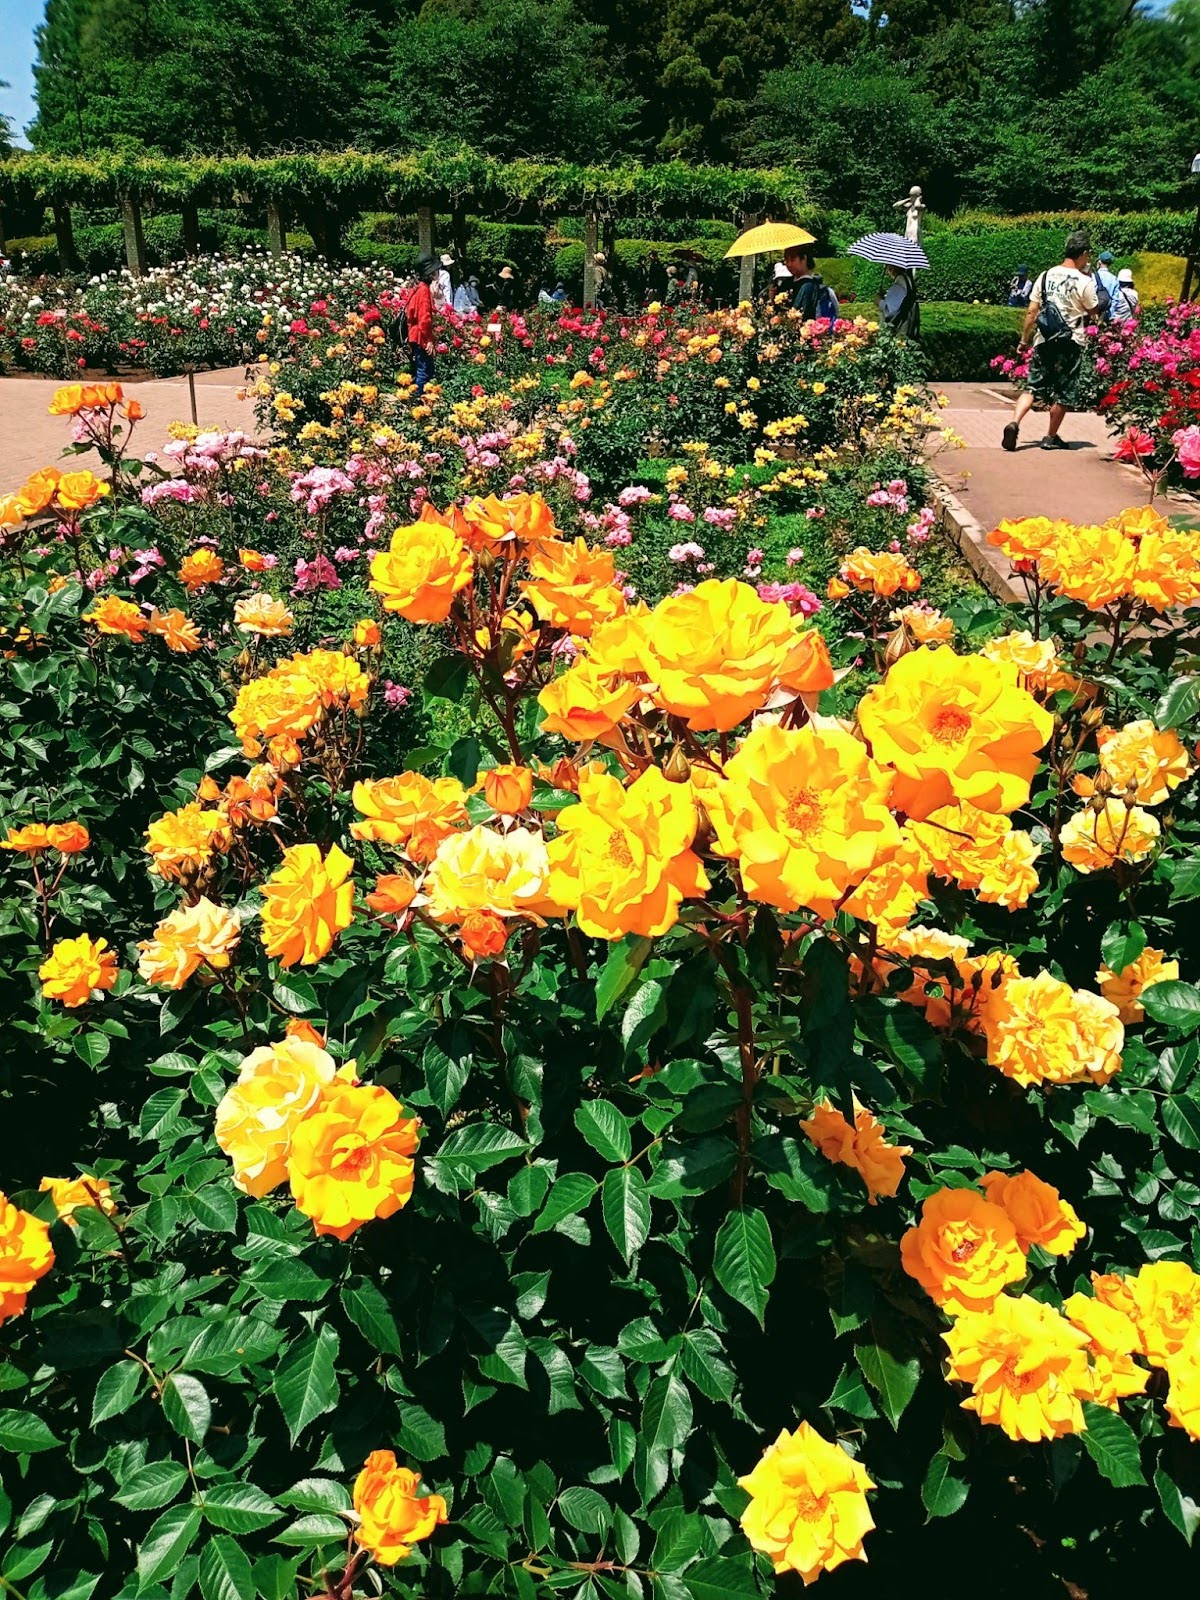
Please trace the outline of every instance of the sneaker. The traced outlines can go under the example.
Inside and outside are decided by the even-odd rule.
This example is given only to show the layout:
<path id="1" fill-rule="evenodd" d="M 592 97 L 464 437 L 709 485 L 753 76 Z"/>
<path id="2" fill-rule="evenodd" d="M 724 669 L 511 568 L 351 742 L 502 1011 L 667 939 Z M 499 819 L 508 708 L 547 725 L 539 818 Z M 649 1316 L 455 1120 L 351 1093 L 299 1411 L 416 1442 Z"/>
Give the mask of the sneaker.
<path id="1" fill-rule="evenodd" d="M 1016 451 L 1019 433 L 1018 423 L 1010 422 L 1005 427 L 1002 434 L 1002 448 L 1006 451 L 1011 452 Z"/>
<path id="2" fill-rule="evenodd" d="M 1065 450 L 1070 448 L 1069 444 L 1057 435 L 1045 435 L 1041 442 L 1041 448 L 1044 450 Z"/>

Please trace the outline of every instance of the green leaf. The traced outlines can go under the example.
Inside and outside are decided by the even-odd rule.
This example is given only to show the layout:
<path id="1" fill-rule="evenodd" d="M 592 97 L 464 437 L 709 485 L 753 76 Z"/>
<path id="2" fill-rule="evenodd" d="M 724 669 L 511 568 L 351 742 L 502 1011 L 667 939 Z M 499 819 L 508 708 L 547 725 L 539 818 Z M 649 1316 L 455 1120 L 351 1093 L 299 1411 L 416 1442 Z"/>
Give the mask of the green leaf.
<path id="1" fill-rule="evenodd" d="M 1191 1033 L 1200 1028 L 1200 989 L 1178 980 L 1164 980 L 1145 989 L 1140 998 L 1147 1015 L 1153 1020 L 1177 1032 Z"/>
<path id="2" fill-rule="evenodd" d="M 1136 922 L 1116 922 L 1108 927 L 1101 939 L 1101 951 L 1104 962 L 1114 974 L 1119 974 L 1141 956 L 1147 944 L 1145 930 Z"/>
<path id="3" fill-rule="evenodd" d="M 216 1526 L 231 1533 L 242 1534 L 253 1532 L 265 1527 L 282 1516 L 279 1507 L 261 1490 L 252 1484 L 241 1482 L 224 1482 L 210 1485 L 204 1491 L 201 1508 L 207 1520 Z"/>
<path id="4" fill-rule="evenodd" d="M 379 1352 L 399 1356 L 402 1352 L 401 1336 L 395 1317 L 383 1293 L 372 1280 L 354 1274 L 343 1287 L 341 1297 L 347 1314 L 372 1347 Z"/>
<path id="5" fill-rule="evenodd" d="M 1081 1440 L 1102 1474 L 1117 1488 L 1145 1484 L 1137 1438 L 1129 1425 L 1116 1413 L 1086 1400 L 1083 1404 L 1086 1427 Z"/>
<path id="6" fill-rule="evenodd" d="M 858 1345 L 855 1354 L 864 1375 L 871 1386 L 879 1395 L 882 1410 L 895 1430 L 901 1416 L 912 1398 L 920 1377 L 920 1363 L 914 1356 L 904 1360 L 880 1343 Z"/>
<path id="7" fill-rule="evenodd" d="M 632 1142 L 629 1122 L 611 1102 L 604 1100 L 586 1101 L 576 1109 L 574 1117 L 575 1126 L 589 1145 L 610 1162 L 628 1162 L 632 1153 Z"/>
<path id="8" fill-rule="evenodd" d="M 0 1448 L 14 1454 L 29 1454 L 52 1448 L 60 1444 L 59 1440 L 43 1420 L 27 1412 L 15 1409 L 2 1409 L 0 1413 Z"/>
<path id="9" fill-rule="evenodd" d="M 435 1154 L 440 1166 L 468 1179 L 526 1150 L 528 1144 L 516 1134 L 496 1123 L 478 1122 L 463 1127 L 450 1134 Z"/>
<path id="10" fill-rule="evenodd" d="M 472 735 L 466 735 L 456 739 L 445 757 L 444 769 L 446 774 L 456 778 L 469 790 L 475 785 L 483 750 L 479 740 Z"/>
<path id="11" fill-rule="evenodd" d="M 139 1121 L 139 1132 L 145 1140 L 156 1140 L 178 1120 L 180 1108 L 184 1099 L 184 1090 L 177 1087 L 165 1087 L 155 1091 L 146 1102 L 141 1111 Z"/>
<path id="12" fill-rule="evenodd" d="M 119 1491 L 112 1497 L 119 1503 L 132 1510 L 146 1510 L 157 1509 L 176 1497 L 187 1481 L 186 1468 L 172 1461 L 160 1461 L 143 1465 L 124 1480 Z"/>
<path id="13" fill-rule="evenodd" d="M 352 1507 L 351 1495 L 343 1484 L 333 1479 L 318 1477 L 311 1477 L 300 1480 L 285 1493 L 277 1496 L 280 1505 L 303 1512 L 321 1512 L 336 1513 L 349 1512 Z"/>
<path id="14" fill-rule="evenodd" d="M 1154 1484 L 1164 1511 L 1168 1519 L 1182 1535 L 1189 1547 L 1200 1524 L 1200 1505 L 1181 1489 L 1161 1464 L 1154 1473 Z"/>
<path id="15" fill-rule="evenodd" d="M 614 1167 L 606 1174 L 602 1187 L 601 1206 L 606 1227 L 616 1247 L 627 1261 L 642 1247 L 650 1231 L 651 1207 L 644 1180 L 635 1167 Z"/>
<path id="16" fill-rule="evenodd" d="M 422 1066 L 426 1087 L 434 1104 L 445 1119 L 457 1103 L 470 1075 L 471 1059 L 469 1055 L 453 1057 L 435 1040 L 430 1040 L 422 1054 Z"/>
<path id="17" fill-rule="evenodd" d="M 1157 726 L 1162 729 L 1173 729 L 1194 718 L 1200 708 L 1200 678 L 1193 677 L 1177 679 L 1160 699 L 1157 706 L 1154 719 Z"/>
<path id="18" fill-rule="evenodd" d="M 162 1407 L 164 1416 L 172 1428 L 183 1437 L 195 1443 L 202 1443 L 211 1421 L 211 1402 L 203 1385 L 195 1376 L 176 1371 L 167 1378 L 162 1390 Z"/>
<path id="19" fill-rule="evenodd" d="M 293 1546 L 312 1547 L 346 1540 L 346 1523 L 335 1516 L 320 1512 L 303 1515 L 274 1536 L 274 1542 Z"/>
<path id="20" fill-rule="evenodd" d="M 231 1186 L 221 1183 L 209 1183 L 189 1196 L 190 1209 L 197 1222 L 205 1229 L 216 1232 L 233 1233 L 236 1229 L 238 1210 L 237 1198 Z"/>
<path id="21" fill-rule="evenodd" d="M 1179 860 L 1168 862 L 1171 885 L 1170 902 L 1173 904 L 1191 900 L 1200 897 L 1200 855 L 1192 855 Z"/>
<path id="22" fill-rule="evenodd" d="M 692 1600 L 742 1600 L 748 1596 L 756 1596 L 758 1591 L 750 1558 L 738 1561 L 720 1557 L 709 1557 L 698 1562 L 683 1575 L 683 1582 Z"/>
<path id="23" fill-rule="evenodd" d="M 253 1575 L 256 1592 L 264 1600 L 293 1600 L 297 1592 L 296 1577 L 300 1558 L 288 1559 L 278 1554 L 271 1554 L 260 1558 L 254 1562 Z"/>
<path id="24" fill-rule="evenodd" d="M 272 1386 L 294 1444 L 301 1432 L 317 1417 L 331 1410 L 337 1402 L 340 1388 L 335 1369 L 338 1340 L 333 1328 L 325 1324 L 317 1332 L 303 1336 L 291 1345 L 280 1362 Z"/>
<path id="25" fill-rule="evenodd" d="M 268 1261 L 252 1270 L 251 1282 L 263 1298 L 274 1301 L 292 1301 L 315 1302 L 320 1300 L 334 1287 L 330 1279 L 319 1274 L 302 1259 L 280 1259 Z"/>
<path id="26" fill-rule="evenodd" d="M 146 1588 L 164 1575 L 174 1571 L 180 1560 L 190 1547 L 200 1529 L 201 1515 L 198 1509 L 189 1505 L 178 1505 L 170 1508 L 153 1524 L 138 1549 L 137 1567 L 141 1588 Z"/>
<path id="27" fill-rule="evenodd" d="M 548 1231 L 564 1218 L 575 1214 L 587 1206 L 599 1188 L 597 1181 L 588 1175 L 576 1172 L 570 1172 L 565 1174 L 554 1183 L 544 1205 L 533 1226 L 532 1233 L 537 1234 Z"/>
<path id="28" fill-rule="evenodd" d="M 653 946 L 652 939 L 639 935 L 629 935 L 611 947 L 596 983 L 596 1020 L 600 1021 L 624 994 L 635 980 Z"/>
<path id="29" fill-rule="evenodd" d="M 776 1258 L 768 1222 L 762 1212 L 754 1208 L 738 1209 L 728 1215 L 718 1231 L 713 1262 L 716 1280 L 730 1296 L 751 1311 L 762 1327 L 764 1321 L 770 1286 L 776 1274 Z"/>
<path id="30" fill-rule="evenodd" d="M 648 1450 L 655 1453 L 678 1447 L 683 1444 L 691 1430 L 693 1414 L 690 1394 L 683 1381 L 672 1374 L 655 1380 L 648 1389 L 642 1410 L 641 1427 L 641 1438 Z"/>
<path id="31" fill-rule="evenodd" d="M 399 1420 L 398 1444 L 400 1449 L 422 1463 L 428 1463 L 446 1455 L 447 1449 L 444 1425 L 418 1404 L 397 1400 L 397 1412 Z"/>
<path id="32" fill-rule="evenodd" d="M 468 661 L 464 655 L 456 652 L 442 655 L 435 659 L 425 675 L 422 686 L 425 694 L 432 697 L 455 701 L 462 700 L 468 685 L 470 670 Z"/>
<path id="33" fill-rule="evenodd" d="M 736 1383 L 735 1373 L 725 1360 L 722 1346 L 716 1333 L 706 1327 L 688 1331 L 683 1337 L 680 1346 L 680 1360 L 684 1372 L 702 1393 L 714 1401 L 727 1402 L 731 1399 Z"/>
<path id="34" fill-rule="evenodd" d="M 98 1380 L 93 1401 L 91 1424 L 94 1428 L 98 1423 L 124 1412 L 132 1405 L 143 1377 L 143 1369 L 136 1361 L 124 1360 L 107 1369 Z"/>
<path id="35" fill-rule="evenodd" d="M 1176 1142 L 1188 1149 L 1200 1149 L 1200 1101 L 1190 1095 L 1175 1095 L 1167 1098 L 1161 1103 L 1161 1114 L 1164 1127 Z"/>
<path id="36" fill-rule="evenodd" d="M 318 1003 L 315 988 L 305 976 L 288 971 L 281 971 L 272 986 L 273 997 L 280 1007 L 294 1015 L 302 1016 L 317 1009 Z"/>
<path id="37" fill-rule="evenodd" d="M 250 1561 L 234 1539 L 225 1534 L 220 1534 L 206 1541 L 200 1555 L 199 1580 L 201 1593 L 205 1600 L 254 1600 L 255 1590 Z"/>
<path id="38" fill-rule="evenodd" d="M 964 1505 L 969 1493 L 969 1486 L 966 1481 L 955 1475 L 954 1464 L 943 1452 L 937 1452 L 931 1461 L 921 1488 L 922 1501 L 928 1514 L 928 1520 L 953 1515 Z"/>
<path id="39" fill-rule="evenodd" d="M 78 1033 L 72 1042 L 73 1051 L 90 1067 L 94 1068 L 100 1065 L 108 1056 L 111 1042 L 106 1034 L 96 1031 Z"/>
<path id="40" fill-rule="evenodd" d="M 578 1531 L 600 1535 L 606 1532 L 611 1522 L 611 1514 L 608 1502 L 599 1492 L 588 1487 L 581 1486 L 565 1489 L 559 1497 L 558 1508 L 565 1520 Z"/>
<path id="41" fill-rule="evenodd" d="M 659 1526 L 653 1555 L 652 1566 L 656 1572 L 677 1573 L 698 1555 L 703 1546 L 704 1532 L 700 1519 L 689 1512 L 675 1511 Z"/>

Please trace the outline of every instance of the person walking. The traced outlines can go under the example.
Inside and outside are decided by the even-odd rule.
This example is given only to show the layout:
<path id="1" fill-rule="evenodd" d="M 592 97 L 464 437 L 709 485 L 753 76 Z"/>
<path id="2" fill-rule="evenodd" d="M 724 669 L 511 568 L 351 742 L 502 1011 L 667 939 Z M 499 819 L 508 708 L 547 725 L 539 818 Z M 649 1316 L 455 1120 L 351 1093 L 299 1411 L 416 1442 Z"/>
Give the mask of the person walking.
<path id="1" fill-rule="evenodd" d="M 1140 297 L 1134 285 L 1134 275 L 1131 269 L 1127 267 L 1121 269 L 1117 275 L 1117 289 L 1110 308 L 1110 320 L 1124 322 L 1137 317 L 1140 310 Z"/>
<path id="2" fill-rule="evenodd" d="M 434 309 L 432 287 L 438 275 L 438 264 L 427 262 L 422 265 L 417 283 L 410 292 L 404 306 L 407 322 L 410 355 L 418 394 L 422 393 L 435 374 L 434 355 Z"/>
<path id="3" fill-rule="evenodd" d="M 1028 306 L 1033 282 L 1027 264 L 1020 264 L 1017 269 L 1016 273 L 1009 285 L 1007 301 L 1007 306 L 1024 308 Z"/>
<path id="4" fill-rule="evenodd" d="M 885 268 L 891 280 L 888 288 L 878 301 L 879 309 L 890 331 L 908 338 L 917 338 L 920 328 L 920 310 L 914 273 L 909 269 L 886 263 Z"/>
<path id="5" fill-rule="evenodd" d="M 1002 432 L 1002 449 L 1016 451 L 1021 422 L 1037 402 L 1049 407 L 1048 431 L 1042 441 L 1043 450 L 1070 448 L 1058 433 L 1067 410 L 1075 405 L 1087 336 L 1087 325 L 1099 306 L 1096 285 L 1088 271 L 1091 245 L 1086 233 L 1076 231 L 1067 236 L 1062 264 L 1043 272 L 1034 284 L 1018 347 L 1019 352 L 1031 349 L 1026 387 L 1017 399 L 1013 417 Z"/>
<path id="6" fill-rule="evenodd" d="M 1118 288 L 1118 280 L 1113 271 L 1114 258 L 1111 251 L 1106 250 L 1100 253 L 1094 277 L 1097 294 L 1097 320 L 1103 321 L 1111 319 L 1111 307 Z"/>
<path id="7" fill-rule="evenodd" d="M 840 308 L 836 295 L 816 271 L 816 260 L 808 246 L 793 246 L 784 251 L 784 263 L 795 284 L 793 307 L 805 321 L 824 319 L 831 323 L 837 319 Z"/>

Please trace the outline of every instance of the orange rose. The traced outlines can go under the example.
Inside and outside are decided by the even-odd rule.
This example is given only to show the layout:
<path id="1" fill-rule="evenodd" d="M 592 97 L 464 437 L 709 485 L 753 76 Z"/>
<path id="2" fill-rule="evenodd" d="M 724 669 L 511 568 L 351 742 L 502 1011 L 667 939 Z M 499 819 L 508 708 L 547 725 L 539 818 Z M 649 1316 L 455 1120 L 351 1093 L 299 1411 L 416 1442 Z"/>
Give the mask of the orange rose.
<path id="1" fill-rule="evenodd" d="M 389 550 L 375 553 L 370 562 L 370 588 L 381 597 L 384 607 L 415 623 L 444 623 L 457 593 L 471 581 L 474 569 L 472 557 L 461 539 L 452 530 L 437 522 L 422 521 L 394 530 Z"/>
<path id="2" fill-rule="evenodd" d="M 416 895 L 416 885 L 406 874 L 383 874 L 376 877 L 374 891 L 365 897 L 367 905 L 378 914 L 398 916 L 408 909 Z"/>
<path id="3" fill-rule="evenodd" d="M 87 1002 L 93 994 L 109 990 L 114 986 L 117 977 L 116 954 L 108 948 L 106 939 L 92 940 L 86 933 L 57 941 L 38 971 L 44 997 L 61 1001 L 67 1008 L 75 1008 Z"/>
<path id="4" fill-rule="evenodd" d="M 459 928 L 459 934 L 464 951 L 472 961 L 477 962 L 499 956 L 504 950 L 509 930 L 501 916 L 491 911 L 470 911 L 463 919 Z"/>
<path id="5" fill-rule="evenodd" d="M 111 486 L 106 482 L 99 480 L 87 469 L 61 475 L 56 486 L 56 502 L 63 510 L 70 511 L 84 510 L 111 493 Z"/>
<path id="6" fill-rule="evenodd" d="M 1068 1255 L 1085 1235 L 1086 1229 L 1071 1206 L 1060 1198 L 1058 1191 L 1029 1171 L 1007 1174 L 994 1171 L 983 1176 L 981 1183 L 989 1201 L 1001 1207 L 1013 1222 L 1019 1247 L 1026 1252 L 1035 1244 L 1050 1254 Z"/>
<path id="7" fill-rule="evenodd" d="M 54 498 L 56 488 L 61 475 L 55 467 L 46 467 L 29 477 L 18 492 L 17 501 L 19 510 L 25 518 L 35 516 L 48 507 Z"/>
<path id="8" fill-rule="evenodd" d="M 49 828 L 45 824 L 32 823 L 16 829 L 9 828 L 7 838 L 0 843 L 0 848 L 32 856 L 52 847 Z"/>
<path id="9" fill-rule="evenodd" d="M 399 1465 L 392 1451 L 378 1450 L 370 1454 L 354 1485 L 353 1501 L 361 1522 L 355 1532 L 355 1541 L 381 1565 L 392 1566 L 409 1555 L 413 1544 L 430 1536 L 436 1525 L 447 1521 L 448 1514 L 445 1499 L 438 1495 L 419 1495 L 419 1475 Z"/>
<path id="10" fill-rule="evenodd" d="M 72 854 L 86 850 L 90 844 L 90 836 L 87 828 L 77 820 L 66 823 L 49 825 L 48 832 L 50 846 L 62 854 Z"/>
<path id="11" fill-rule="evenodd" d="M 408 1203 L 412 1193 L 419 1120 L 404 1117 L 404 1108 L 387 1089 L 379 1086 L 350 1086 L 336 1082 L 319 1105 L 301 1120 L 293 1133 L 288 1161 L 289 1182 L 297 1207 L 313 1221 L 317 1235 L 330 1235 L 344 1241 L 363 1224 L 375 1218 L 388 1218 Z"/>
<path id="12" fill-rule="evenodd" d="M 328 954 L 338 934 L 351 924 L 353 913 L 352 861 L 335 843 L 323 859 L 317 844 L 301 844 L 285 849 L 283 863 L 264 885 L 262 914 L 263 942 L 268 955 L 278 957 L 283 967 L 315 964 Z"/>
<path id="13" fill-rule="evenodd" d="M 920 1224 L 908 1230 L 901 1239 L 901 1261 L 905 1269 L 950 1316 L 969 1311 L 987 1311 L 1006 1287 L 1026 1275 L 1026 1261 L 1017 1241 L 1016 1228 L 1006 1212 L 971 1189 L 940 1189 L 923 1201 Z"/>
<path id="14" fill-rule="evenodd" d="M 114 596 L 106 596 L 95 601 L 90 611 L 84 613 L 82 621 L 94 623 L 101 633 L 111 635 L 122 635 L 135 642 L 141 642 L 150 625 L 150 619 L 143 614 L 136 605 Z"/>
<path id="15" fill-rule="evenodd" d="M 0 1192 L 0 1323 L 24 1312 L 28 1294 L 38 1280 L 46 1274 L 54 1264 L 55 1256 L 49 1240 L 50 1229 L 47 1223 L 12 1204 L 4 1194 Z"/>
<path id="16" fill-rule="evenodd" d="M 171 651 L 175 653 L 193 653 L 202 646 L 198 625 L 179 609 L 175 608 L 163 613 L 156 609 L 152 611 L 148 624 L 148 631 L 152 634 L 163 638 Z"/>
<path id="17" fill-rule="evenodd" d="M 514 764 L 502 764 L 486 772 L 483 785 L 485 799 L 494 811 L 501 814 L 516 815 L 528 808 L 532 799 L 533 785 L 533 775 L 529 768 Z"/>
<path id="18" fill-rule="evenodd" d="M 359 647 L 373 647 L 380 644 L 382 636 L 379 624 L 372 618 L 362 618 L 355 623 L 353 635 L 354 644 Z"/>

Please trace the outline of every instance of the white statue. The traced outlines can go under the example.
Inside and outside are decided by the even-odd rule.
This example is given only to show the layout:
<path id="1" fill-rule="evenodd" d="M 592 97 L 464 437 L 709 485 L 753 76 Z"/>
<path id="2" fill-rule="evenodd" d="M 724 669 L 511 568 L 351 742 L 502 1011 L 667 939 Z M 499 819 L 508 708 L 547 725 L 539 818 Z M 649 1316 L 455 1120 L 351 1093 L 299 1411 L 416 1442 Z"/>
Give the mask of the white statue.
<path id="1" fill-rule="evenodd" d="M 927 208 L 922 198 L 922 188 L 918 185 L 914 185 L 907 196 L 893 203 L 894 208 L 905 210 L 905 238 L 919 243 L 921 237 L 922 215 Z"/>

